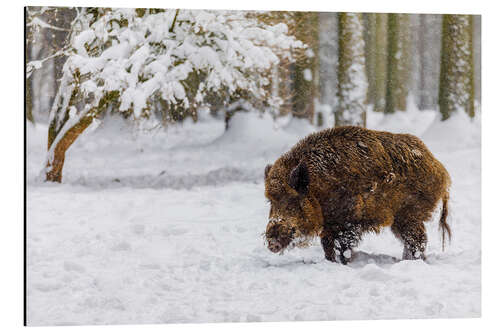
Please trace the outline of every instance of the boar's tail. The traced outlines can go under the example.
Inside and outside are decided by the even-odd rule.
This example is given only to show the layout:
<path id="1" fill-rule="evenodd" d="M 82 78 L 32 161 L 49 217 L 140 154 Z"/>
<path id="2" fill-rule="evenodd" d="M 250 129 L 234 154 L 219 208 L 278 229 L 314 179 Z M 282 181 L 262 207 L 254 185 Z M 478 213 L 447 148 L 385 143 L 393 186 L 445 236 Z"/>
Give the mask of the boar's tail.
<path id="1" fill-rule="evenodd" d="M 445 239 L 446 233 L 448 236 L 448 243 L 451 239 L 451 230 L 446 220 L 447 220 L 448 214 L 448 206 L 449 194 L 447 190 L 445 194 L 442 198 L 442 208 L 441 215 L 439 223 L 439 227 L 441 231 L 442 235 L 442 250 L 444 251 L 445 243 Z"/>

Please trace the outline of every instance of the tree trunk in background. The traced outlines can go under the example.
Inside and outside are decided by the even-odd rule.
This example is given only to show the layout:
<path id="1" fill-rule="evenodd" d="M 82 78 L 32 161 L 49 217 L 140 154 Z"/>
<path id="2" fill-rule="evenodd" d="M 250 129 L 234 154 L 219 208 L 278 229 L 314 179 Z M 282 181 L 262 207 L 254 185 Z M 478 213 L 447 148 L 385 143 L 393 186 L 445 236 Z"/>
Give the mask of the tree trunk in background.
<path id="1" fill-rule="evenodd" d="M 363 24 L 364 28 L 363 31 L 365 46 L 364 53 L 365 51 L 365 64 L 366 72 L 368 83 L 368 87 L 366 99 L 366 104 L 374 104 L 376 99 L 376 54 L 377 50 L 376 27 L 376 13 L 366 13 L 362 14 L 363 18 Z"/>
<path id="2" fill-rule="evenodd" d="M 47 34 L 48 41 L 54 50 L 60 50 L 66 45 L 69 31 L 71 28 L 71 23 L 74 19 L 76 15 L 75 9 L 71 8 L 60 7 L 55 12 L 53 16 L 48 18 L 48 22 L 52 25 L 66 29 L 67 31 L 54 30 Z M 49 105 L 52 105 L 53 102 L 58 89 L 59 81 L 62 75 L 62 70 L 67 58 L 66 56 L 60 56 L 52 59 L 52 70 L 53 74 L 52 78 L 52 94 L 49 100 Z"/>
<path id="3" fill-rule="evenodd" d="M 419 17 L 418 45 L 419 60 L 418 77 L 419 83 L 418 85 L 420 93 L 417 97 L 418 101 L 418 109 L 423 110 L 429 108 L 431 105 L 431 96 L 428 95 L 428 89 L 426 89 L 426 74 L 427 76 L 426 69 L 427 61 L 426 52 L 426 31 L 429 29 L 428 16 L 424 14 L 420 14 Z"/>
<path id="4" fill-rule="evenodd" d="M 32 93 L 32 85 L 31 78 L 26 78 L 25 81 L 25 98 L 26 98 L 25 102 L 26 114 L 27 120 L 34 124 L 35 123 L 33 115 Z"/>
<path id="5" fill-rule="evenodd" d="M 319 103 L 328 107 L 328 112 L 332 112 L 336 108 L 337 101 L 335 96 L 337 87 L 337 75 L 336 71 L 338 54 L 337 49 L 338 42 L 337 39 L 337 13 L 325 12 L 319 14 L 319 65 Z"/>
<path id="6" fill-rule="evenodd" d="M 294 67 L 288 63 L 280 63 L 278 70 L 278 95 L 284 102 L 279 109 L 279 115 L 282 116 L 289 114 L 293 114 L 293 83 L 290 79 L 292 76 L 291 72 Z"/>
<path id="7" fill-rule="evenodd" d="M 41 20 L 47 23 L 47 27 L 37 29 L 29 28 L 31 35 L 30 41 L 36 40 L 30 48 L 31 52 L 31 60 L 38 60 L 46 58 L 63 49 L 66 44 L 71 24 L 76 14 L 75 9 L 70 7 L 49 7 L 45 12 L 39 16 Z M 62 74 L 62 67 L 66 60 L 66 56 L 58 56 L 44 62 L 43 66 L 33 72 L 30 78 L 32 88 L 31 93 L 33 117 L 39 122 L 43 123 L 47 122 L 50 109 L 58 89 L 59 80 Z M 56 27 L 55 29 L 50 27 Z"/>
<path id="8" fill-rule="evenodd" d="M 31 76 L 28 78 L 25 77 L 25 106 L 26 116 L 27 120 L 34 124 L 33 110 L 32 85 L 32 80 Z M 32 32 L 30 28 L 25 27 L 26 31 L 25 48 L 24 53 L 25 51 L 25 63 L 24 65 L 26 69 L 27 63 L 31 61 L 32 45 L 31 40 L 31 36 Z M 26 17 L 27 15 L 26 8 L 24 12 L 25 18 L 25 23 L 27 19 Z M 25 75 L 26 73 L 22 74 Z"/>
<path id="9" fill-rule="evenodd" d="M 292 105 L 293 115 L 300 118 L 305 118 L 312 120 L 314 116 L 314 107 L 317 88 L 315 85 L 316 80 L 319 50 L 318 35 L 318 13 L 314 12 L 295 12 L 296 30 L 295 37 L 302 41 L 308 45 L 303 54 L 297 60 L 294 66 L 293 75 L 293 88 Z"/>
<path id="10" fill-rule="evenodd" d="M 426 14 L 419 14 L 418 40 L 416 42 L 418 43 L 419 63 L 417 67 L 418 71 L 418 75 L 416 78 L 418 82 L 417 87 L 418 87 L 416 96 L 418 109 L 422 110 L 437 109 L 438 101 L 440 60 L 441 40 L 440 36 L 442 23 L 441 18 L 442 15 Z"/>
<path id="11" fill-rule="evenodd" d="M 407 109 L 412 106 L 415 107 L 418 105 L 418 100 L 421 92 L 419 88 L 420 80 L 420 75 L 421 55 L 419 46 L 420 36 L 420 16 L 416 14 L 409 14 L 408 17 L 408 68 L 409 72 L 408 79 L 408 92 Z"/>
<path id="12" fill-rule="evenodd" d="M 448 119 L 451 114 L 460 110 L 464 110 L 470 117 L 474 117 L 474 75 L 473 44 L 473 27 L 472 16 L 468 15 L 443 15 L 441 64 L 439 94 L 439 107 L 442 117 L 442 121 Z"/>
<path id="13" fill-rule="evenodd" d="M 375 60 L 375 90 L 374 111 L 383 112 L 385 107 L 386 82 L 387 72 L 387 14 L 376 14 L 375 37 L 376 41 Z"/>
<path id="14" fill-rule="evenodd" d="M 474 61 L 473 59 L 474 65 L 474 96 L 475 100 L 481 103 L 481 15 L 473 15 L 473 22 L 474 25 L 473 30 L 473 39 L 474 55 L 473 53 Z"/>
<path id="15" fill-rule="evenodd" d="M 409 35 L 408 31 L 409 23 L 409 16 L 406 14 L 388 14 L 388 46 L 387 79 L 385 109 L 385 113 L 394 113 L 396 110 L 405 111 L 407 107 L 408 87 L 408 82 L 410 74 L 410 67 L 411 63 L 409 55 Z"/>
<path id="16" fill-rule="evenodd" d="M 365 102 L 368 84 L 366 77 L 362 19 L 361 14 L 355 13 L 338 13 L 338 31 L 339 35 L 338 46 L 339 57 L 338 64 L 338 106 L 335 115 L 335 126 L 351 125 L 362 126 L 366 126 L 366 111 Z"/>

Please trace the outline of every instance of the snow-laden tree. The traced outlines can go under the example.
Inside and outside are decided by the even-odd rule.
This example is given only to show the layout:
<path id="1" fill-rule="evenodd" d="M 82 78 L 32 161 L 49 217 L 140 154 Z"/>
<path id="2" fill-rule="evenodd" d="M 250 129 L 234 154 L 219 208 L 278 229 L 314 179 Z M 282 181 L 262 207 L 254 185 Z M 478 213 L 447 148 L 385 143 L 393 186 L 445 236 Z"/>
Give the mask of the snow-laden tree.
<path id="1" fill-rule="evenodd" d="M 368 86 L 365 69 L 365 60 L 362 19 L 361 14 L 355 13 L 338 13 L 338 35 L 338 87 L 337 91 L 338 103 L 335 115 L 335 126 L 351 125 L 366 126 L 366 108 L 365 103 Z"/>
<path id="2" fill-rule="evenodd" d="M 472 117 L 474 116 L 474 76 L 473 43 L 473 17 L 469 15 L 443 15 L 442 36 L 441 61 L 439 95 L 439 106 L 443 121 L 450 117 L 452 113 L 462 110 Z"/>
<path id="3" fill-rule="evenodd" d="M 220 95 L 242 97 L 252 100 L 264 101 L 270 105 L 280 105 L 280 98 L 271 98 L 269 86 L 272 65 L 279 63 L 280 59 L 291 58 L 291 49 L 304 47 L 302 43 L 289 34 L 286 23 L 267 24 L 251 13 L 238 11 L 136 9 L 80 8 L 72 25 L 69 40 L 68 57 L 63 69 L 63 73 L 58 92 L 50 112 L 46 169 L 46 180 L 60 182 L 66 151 L 82 132 L 102 114 L 108 110 L 118 112 L 135 119 L 152 116 L 153 104 L 160 103 L 161 108 L 191 113 L 195 117 L 197 107 L 209 104 L 211 99 Z"/>

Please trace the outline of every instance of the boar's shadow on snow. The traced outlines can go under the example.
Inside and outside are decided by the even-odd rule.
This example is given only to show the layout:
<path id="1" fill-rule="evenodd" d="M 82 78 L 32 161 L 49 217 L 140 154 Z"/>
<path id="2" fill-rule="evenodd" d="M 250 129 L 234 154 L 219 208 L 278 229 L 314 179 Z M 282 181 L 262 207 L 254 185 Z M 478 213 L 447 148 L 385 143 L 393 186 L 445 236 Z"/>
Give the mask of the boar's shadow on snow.
<path id="1" fill-rule="evenodd" d="M 383 227 L 390 227 L 395 236 L 403 242 L 403 259 L 425 259 L 425 250 L 427 238 L 424 222 L 429 221 L 439 202 L 443 202 L 439 225 L 442 233 L 443 249 L 446 233 L 450 239 L 451 233 L 447 223 L 450 177 L 443 165 L 434 157 L 421 140 L 412 135 L 377 131 L 351 126 L 346 126 L 321 131 L 310 135 L 300 141 L 291 149 L 265 168 L 265 196 L 270 202 L 269 219 L 264 236 L 269 250 L 275 253 L 283 253 L 285 249 L 308 246 L 314 237 L 320 237 L 326 259 L 345 264 L 350 260 L 353 248 L 357 246 L 363 234 L 369 232 L 379 233 Z"/>

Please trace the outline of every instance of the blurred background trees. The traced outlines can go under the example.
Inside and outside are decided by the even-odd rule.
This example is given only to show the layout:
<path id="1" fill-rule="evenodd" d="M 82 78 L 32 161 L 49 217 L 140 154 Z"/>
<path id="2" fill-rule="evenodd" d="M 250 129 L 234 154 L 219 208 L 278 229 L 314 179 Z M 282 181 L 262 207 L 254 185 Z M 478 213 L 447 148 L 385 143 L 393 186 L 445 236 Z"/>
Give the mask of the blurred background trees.
<path id="1" fill-rule="evenodd" d="M 472 105 L 480 102 L 480 17 L 458 15 L 362 13 L 362 28 L 366 77 L 368 85 L 364 104 L 375 111 L 391 113 L 397 110 L 402 111 L 407 108 L 408 99 L 419 109 L 438 109 L 439 105 L 445 114 L 450 112 L 438 100 L 441 83 L 443 97 L 439 100 L 445 103 L 446 82 L 452 83 L 459 78 L 449 66 L 456 62 L 463 47 L 453 44 L 453 40 L 458 38 L 453 27 L 457 27 L 470 50 L 467 60 L 470 65 L 468 89 L 472 89 L 468 104 Z M 317 113 L 340 112 L 337 80 L 341 75 L 338 50 L 341 43 L 338 19 L 343 13 L 283 12 L 259 13 L 252 15 L 262 21 L 273 24 L 282 23 L 287 25 L 289 33 L 306 44 L 306 48 L 294 50 L 295 60 L 283 59 L 273 67 L 273 72 L 270 76 L 270 88 L 274 97 L 283 99 L 278 110 L 270 110 L 280 117 L 289 113 L 296 117 L 302 117 L 317 122 Z M 27 96 L 27 116 L 30 121 L 46 122 L 58 88 L 67 54 L 67 46 L 71 24 L 76 14 L 76 9 L 69 7 L 27 7 L 27 17 L 26 62 L 33 65 L 26 80 Z M 181 121 L 192 114 L 176 107 L 168 110 L 159 102 L 151 108 L 158 109 L 155 113 L 164 120 Z M 212 96 L 210 107 L 215 115 L 237 100 L 239 95 L 230 97 L 220 94 Z M 472 117 L 472 107 L 468 106 L 467 111 Z M 466 22 L 468 27 L 462 28 Z M 447 27 L 443 34 L 443 27 Z"/>
<path id="2" fill-rule="evenodd" d="M 113 114 L 135 121 L 148 120 L 162 127 L 190 118 L 196 121 L 200 110 L 205 109 L 228 124 L 234 112 L 254 110 L 270 113 L 274 118 L 285 117 L 305 118 L 320 127 L 346 125 L 365 126 L 370 112 L 392 113 L 411 109 L 440 111 L 444 121 L 461 109 L 474 118 L 476 107 L 480 105 L 480 16 L 461 15 L 393 14 L 378 13 L 248 12 L 190 11 L 170 9 L 137 9 L 26 7 L 26 115 L 29 122 L 48 125 L 49 150 L 53 155 L 55 147 L 50 147 L 61 131 L 78 130 L 69 135 L 63 151 L 92 123 Z M 60 181 L 60 171 L 55 170 L 50 180 Z"/>
<path id="3" fill-rule="evenodd" d="M 387 25 L 387 67 L 385 105 L 385 113 L 394 113 L 396 110 L 404 112 L 407 108 L 407 100 L 409 92 L 410 64 L 411 64 L 410 53 L 409 15 L 403 14 L 388 14 Z"/>
<path id="4" fill-rule="evenodd" d="M 443 15 L 441 65 L 439 91 L 439 108 L 441 112 L 443 120 L 449 119 L 452 113 L 462 110 L 472 117 L 474 116 L 474 82 L 473 21 L 472 16 L 460 15 Z"/>
<path id="5" fill-rule="evenodd" d="M 357 13 L 340 13 L 338 16 L 338 64 L 337 68 L 338 86 L 337 94 L 338 104 L 335 114 L 335 125 L 340 126 L 347 125 L 366 126 L 366 101 L 368 97 L 367 91 L 367 66 L 365 66 L 365 47 L 363 37 L 362 15 Z"/>
<path id="6" fill-rule="evenodd" d="M 305 43 L 308 47 L 301 52 L 292 65 L 292 76 L 293 102 L 292 113 L 295 117 L 302 118 L 306 118 L 312 120 L 314 116 L 314 106 L 317 95 L 318 85 L 318 67 L 319 59 L 318 55 L 319 51 L 319 28 L 318 30 L 319 18 L 318 13 L 312 12 L 294 12 L 294 21 L 289 23 L 293 25 L 294 36 L 301 41 Z"/>

